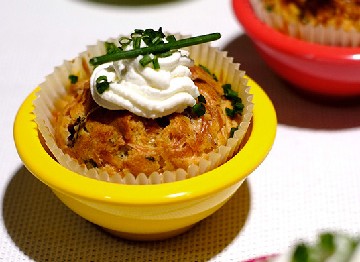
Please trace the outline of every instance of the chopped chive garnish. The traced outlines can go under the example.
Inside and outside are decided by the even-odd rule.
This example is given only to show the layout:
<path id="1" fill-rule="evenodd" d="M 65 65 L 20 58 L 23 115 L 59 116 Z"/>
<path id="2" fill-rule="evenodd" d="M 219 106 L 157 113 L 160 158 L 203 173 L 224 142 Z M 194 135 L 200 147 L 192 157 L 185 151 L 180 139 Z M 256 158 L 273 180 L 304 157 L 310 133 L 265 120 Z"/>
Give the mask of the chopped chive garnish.
<path id="1" fill-rule="evenodd" d="M 233 103 L 235 102 L 232 103 L 234 109 L 237 113 L 241 114 L 244 108 L 244 106 L 242 102 L 240 101 L 236 101 L 238 102 Z"/>
<path id="2" fill-rule="evenodd" d="M 162 32 L 162 28 L 160 27 L 157 31 L 152 29 L 145 29 L 142 34 L 144 36 L 149 40 L 151 40 L 157 37 L 164 38 L 165 36 L 166 35 Z"/>
<path id="3" fill-rule="evenodd" d="M 135 29 L 134 32 L 136 34 L 142 35 L 144 31 L 145 30 L 139 29 Z"/>
<path id="4" fill-rule="evenodd" d="M 234 128 L 231 128 L 229 136 L 229 138 L 232 138 L 234 135 L 235 131 L 239 130 L 238 129 L 238 127 Z"/>
<path id="5" fill-rule="evenodd" d="M 99 76 L 96 80 L 96 88 L 99 94 L 101 94 L 105 92 L 109 87 L 109 82 L 107 81 L 107 77 L 105 76 Z"/>
<path id="6" fill-rule="evenodd" d="M 162 41 L 160 37 L 158 36 L 156 36 L 156 37 L 152 39 L 151 43 L 153 44 L 151 45 L 156 45 L 160 43 Z"/>
<path id="7" fill-rule="evenodd" d="M 211 73 L 209 69 L 205 66 L 203 65 L 199 65 L 202 69 L 210 75 L 211 75 L 214 80 L 217 81 L 218 81 L 218 80 L 215 74 Z"/>
<path id="8" fill-rule="evenodd" d="M 106 53 L 109 54 L 111 54 L 122 51 L 113 43 L 109 42 L 105 42 Z"/>
<path id="9" fill-rule="evenodd" d="M 173 35 L 168 35 L 166 38 L 167 42 L 171 43 L 169 42 L 175 42 L 176 40 L 175 36 Z"/>
<path id="10" fill-rule="evenodd" d="M 144 55 L 139 61 L 140 65 L 144 67 L 150 63 L 151 63 L 153 59 L 152 58 L 150 55 Z"/>
<path id="11" fill-rule="evenodd" d="M 127 37 L 121 37 L 119 41 L 120 44 L 123 45 L 127 45 L 131 43 L 129 42 L 133 41 L 129 38 Z"/>
<path id="12" fill-rule="evenodd" d="M 96 80 L 96 82 L 107 81 L 107 77 L 103 75 L 101 76 L 99 76 Z"/>
<path id="13" fill-rule="evenodd" d="M 204 115 L 206 113 L 206 109 L 204 104 L 202 103 L 198 103 L 196 104 L 192 107 L 192 111 L 195 115 L 199 117 Z"/>
<path id="14" fill-rule="evenodd" d="M 135 29 L 135 32 L 131 34 L 131 38 L 137 38 L 142 36 L 142 32 L 137 32 Z"/>
<path id="15" fill-rule="evenodd" d="M 151 46 L 152 44 L 152 39 L 151 38 L 147 36 L 143 36 L 142 39 L 147 46 Z"/>
<path id="16" fill-rule="evenodd" d="M 172 50 L 170 51 L 158 54 L 157 53 L 157 57 L 162 58 L 170 56 L 176 51 Z"/>
<path id="17" fill-rule="evenodd" d="M 78 82 L 78 76 L 74 75 L 69 75 L 68 77 L 70 81 L 71 84 L 74 84 Z"/>
<path id="18" fill-rule="evenodd" d="M 192 113 L 199 117 L 204 115 L 206 113 L 206 109 L 205 104 L 206 104 L 206 100 L 204 96 L 200 94 L 197 99 L 198 99 L 198 103 L 195 104 L 192 108 Z"/>
<path id="19" fill-rule="evenodd" d="M 231 118 L 233 118 L 234 117 L 236 112 L 235 111 L 235 110 L 229 108 L 225 108 L 225 111 L 226 115 L 230 117 Z"/>
<path id="20" fill-rule="evenodd" d="M 153 68 L 156 69 L 160 69 L 160 65 L 158 61 L 158 58 L 156 57 L 154 57 L 153 61 L 152 59 Z"/>
<path id="21" fill-rule="evenodd" d="M 238 93 L 233 90 L 232 91 L 231 84 L 225 84 L 221 87 L 223 87 L 224 95 L 227 99 L 232 100 L 238 98 Z"/>
<path id="22" fill-rule="evenodd" d="M 204 96 L 200 94 L 198 97 L 198 101 L 202 103 L 206 104 L 206 100 Z"/>
<path id="23" fill-rule="evenodd" d="M 136 49 L 140 48 L 141 44 L 141 38 L 140 37 L 137 37 L 133 38 L 133 48 Z"/>
<path id="24" fill-rule="evenodd" d="M 152 156 L 149 156 L 145 157 L 146 159 L 152 162 L 156 161 L 154 160 L 156 159 Z"/>
<path id="25" fill-rule="evenodd" d="M 126 49 L 130 44 L 133 40 L 131 38 L 125 37 L 121 37 L 119 40 L 120 47 L 119 51 L 122 51 Z"/>
<path id="26" fill-rule="evenodd" d="M 236 114 L 242 114 L 244 106 L 240 97 L 239 97 L 237 92 L 233 90 L 232 89 L 230 84 L 225 84 L 221 87 L 223 88 L 224 95 L 226 99 L 230 100 L 233 108 L 232 109 L 228 108 L 225 109 L 226 114 L 230 117 L 232 118 L 235 117 Z"/>
<path id="27" fill-rule="evenodd" d="M 163 43 L 156 45 L 149 46 L 131 50 L 112 53 L 97 57 L 91 58 L 90 62 L 93 66 L 98 65 L 108 62 L 124 59 L 134 58 L 140 55 L 144 55 L 153 53 L 157 53 L 168 52 L 168 51 L 181 48 L 216 40 L 221 37 L 221 33 L 213 33 L 204 35 L 182 39 L 166 43 Z M 143 40 L 148 46 L 154 37 L 151 38 L 143 35 Z M 147 33 L 146 29 L 143 34 Z M 153 32 L 159 32 L 158 30 Z"/>

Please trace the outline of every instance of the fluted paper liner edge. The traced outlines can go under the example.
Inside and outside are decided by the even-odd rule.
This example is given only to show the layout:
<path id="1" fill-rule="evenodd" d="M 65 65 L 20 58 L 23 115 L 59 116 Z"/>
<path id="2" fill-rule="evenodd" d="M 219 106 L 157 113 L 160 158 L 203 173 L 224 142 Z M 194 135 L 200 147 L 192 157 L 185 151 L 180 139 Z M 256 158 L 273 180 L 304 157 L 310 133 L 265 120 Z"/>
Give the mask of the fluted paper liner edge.
<path id="1" fill-rule="evenodd" d="M 252 96 L 249 92 L 249 88 L 245 77 L 245 72 L 239 69 L 239 64 L 233 63 L 233 59 L 227 56 L 227 52 L 221 51 L 207 43 L 189 47 L 190 57 L 195 60 L 195 64 L 200 64 L 205 66 L 218 77 L 219 81 L 232 84 L 232 89 L 238 92 L 243 101 L 244 106 L 243 117 L 238 129 L 234 134 L 233 138 L 229 138 L 226 145 L 222 146 L 210 153 L 204 158 L 200 160 L 199 165 L 190 165 L 187 170 L 181 169 L 173 171 L 166 171 L 162 173 L 155 172 L 149 175 L 143 173 L 135 174 L 128 173 L 123 176 L 115 174 L 111 176 L 103 170 L 98 168 L 87 169 L 84 165 L 80 165 L 75 159 L 64 153 L 57 145 L 54 138 L 54 130 L 51 123 L 52 113 L 56 106 L 56 101 L 60 100 L 66 93 L 70 83 L 69 82 L 68 76 L 72 74 L 78 76 L 80 80 L 88 78 L 93 68 L 89 63 L 90 58 L 104 54 L 105 52 L 104 42 L 99 41 L 96 45 L 88 46 L 87 50 L 71 61 L 66 61 L 60 66 L 55 68 L 53 73 L 47 76 L 44 82 L 40 85 L 40 89 L 34 102 L 34 108 L 35 120 L 48 148 L 59 163 L 63 166 L 81 175 L 91 178 L 99 180 L 123 184 L 157 184 L 178 181 L 200 175 L 217 167 L 224 163 L 238 152 L 242 141 L 249 127 L 252 117 Z M 174 34 L 178 39 L 186 37 L 179 34 Z M 119 38 L 107 40 L 114 41 Z"/>

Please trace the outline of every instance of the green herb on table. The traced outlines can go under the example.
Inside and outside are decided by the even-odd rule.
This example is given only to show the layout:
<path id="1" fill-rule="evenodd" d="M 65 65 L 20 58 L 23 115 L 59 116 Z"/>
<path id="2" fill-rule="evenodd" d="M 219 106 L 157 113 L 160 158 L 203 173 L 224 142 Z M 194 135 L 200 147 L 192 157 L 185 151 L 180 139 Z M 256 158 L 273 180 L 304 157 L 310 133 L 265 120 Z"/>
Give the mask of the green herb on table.
<path id="1" fill-rule="evenodd" d="M 308 247 L 304 244 L 299 244 L 296 248 L 294 252 L 293 258 L 292 261 L 295 262 L 309 262 L 309 252 Z"/>
<path id="2" fill-rule="evenodd" d="M 291 262 L 312 262 L 339 261 L 355 261 L 353 257 L 356 250 L 360 244 L 360 240 L 347 235 L 336 233 L 328 232 L 324 232 L 319 235 L 317 240 L 314 244 L 310 244 L 303 242 L 298 243 L 292 250 Z"/>

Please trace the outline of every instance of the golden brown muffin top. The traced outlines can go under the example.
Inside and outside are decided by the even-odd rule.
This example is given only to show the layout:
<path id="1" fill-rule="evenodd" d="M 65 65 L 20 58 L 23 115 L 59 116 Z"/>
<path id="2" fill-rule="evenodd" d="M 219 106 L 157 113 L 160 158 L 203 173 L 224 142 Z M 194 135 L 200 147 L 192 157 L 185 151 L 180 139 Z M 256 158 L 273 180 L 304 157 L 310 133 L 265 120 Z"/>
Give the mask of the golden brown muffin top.
<path id="1" fill-rule="evenodd" d="M 231 108 L 231 102 L 224 98 L 222 85 L 200 67 L 196 66 L 191 68 L 193 80 L 206 100 L 206 113 L 202 117 L 194 116 L 190 108 L 182 113 L 175 113 L 159 119 L 148 119 L 137 116 L 125 110 L 119 110 L 111 111 L 98 106 L 92 99 L 88 81 L 78 83 L 71 86 L 70 95 L 64 99 L 62 109 L 54 112 L 55 141 L 62 150 L 89 168 L 95 167 L 104 168 L 110 174 L 131 172 L 136 175 L 142 172 L 148 175 L 154 172 L 163 172 L 167 170 L 175 170 L 179 168 L 187 169 L 190 164 L 197 164 L 201 158 L 221 145 L 225 145 L 229 137 L 231 128 L 237 127 L 241 120 L 241 115 L 236 115 L 233 119 L 226 115 L 225 108 Z"/>

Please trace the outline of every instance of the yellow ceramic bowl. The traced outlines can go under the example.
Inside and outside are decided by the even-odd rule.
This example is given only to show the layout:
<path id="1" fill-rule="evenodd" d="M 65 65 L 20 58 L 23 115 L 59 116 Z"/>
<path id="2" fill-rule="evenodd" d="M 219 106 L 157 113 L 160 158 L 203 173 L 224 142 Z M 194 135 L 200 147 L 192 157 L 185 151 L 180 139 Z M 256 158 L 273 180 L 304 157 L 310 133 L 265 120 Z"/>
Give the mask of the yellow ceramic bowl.
<path id="1" fill-rule="evenodd" d="M 249 138 L 242 150 L 226 163 L 215 169 L 199 176 L 185 180 L 171 183 L 155 185 L 123 185 L 99 181 L 81 176 L 65 168 L 59 164 L 46 152 L 39 138 L 37 127 L 34 121 L 33 106 L 36 90 L 28 96 L 18 111 L 14 125 L 14 139 L 18 153 L 25 165 L 32 174 L 52 189 L 59 199 L 72 210 L 84 218 L 116 234 L 126 238 L 143 240 L 167 238 L 183 232 L 199 221 L 210 215 L 220 208 L 235 192 L 250 173 L 259 166 L 270 150 L 274 141 L 277 123 L 276 116 L 272 103 L 260 87 L 249 78 L 254 105 L 252 130 Z"/>

